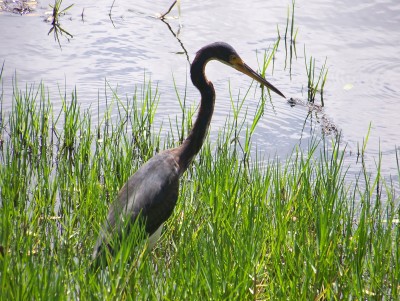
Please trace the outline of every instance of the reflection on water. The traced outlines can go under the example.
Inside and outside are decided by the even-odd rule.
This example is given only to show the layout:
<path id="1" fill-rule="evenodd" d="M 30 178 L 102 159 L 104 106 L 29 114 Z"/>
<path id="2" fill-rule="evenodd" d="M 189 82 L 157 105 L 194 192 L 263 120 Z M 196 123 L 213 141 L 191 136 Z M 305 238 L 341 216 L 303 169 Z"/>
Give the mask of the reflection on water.
<path id="1" fill-rule="evenodd" d="M 48 5 L 52 8 L 52 12 L 51 15 L 45 20 L 51 23 L 51 27 L 48 33 L 49 36 L 52 32 L 53 33 L 54 39 L 58 44 L 60 48 L 62 48 L 60 40 L 60 38 L 64 36 L 67 40 L 68 42 L 69 40 L 74 37 L 64 28 L 63 28 L 60 22 L 61 17 L 66 15 L 73 5 L 74 4 L 71 4 L 66 7 L 62 7 L 62 0 L 58 1 L 54 1 L 56 2 L 52 5 Z M 82 20 L 83 18 L 83 11 L 82 13 Z"/>
<path id="2" fill-rule="evenodd" d="M 48 88 L 56 110 L 60 105 L 59 86 L 70 92 L 76 85 L 79 100 L 83 108 L 97 108 L 98 98 L 101 106 L 105 105 L 104 87 L 106 79 L 112 87 L 118 87 L 119 96 L 133 95 L 135 85 L 142 83 L 145 76 L 157 84 L 161 97 L 158 120 L 168 121 L 168 116 L 179 115 L 180 109 L 175 92 L 174 80 L 179 93 L 186 94 L 189 104 L 196 104 L 200 94 L 188 83 L 189 58 L 193 58 L 196 51 L 206 44 L 216 41 L 225 41 L 233 45 L 247 63 L 255 68 L 266 50 L 271 50 L 278 36 L 277 27 L 282 38 L 286 27 L 288 9 L 293 1 L 248 1 L 245 5 L 239 0 L 215 1 L 182 1 L 180 18 L 174 8 L 163 23 L 155 16 L 167 10 L 166 1 L 135 1 L 135 3 L 119 1 L 73 2 L 74 6 L 61 18 L 63 27 L 74 37 L 68 41 L 61 39 L 62 49 L 48 35 L 50 24 L 43 21 L 51 10 L 48 5 L 54 3 L 46 0 L 38 4 L 34 12 L 24 16 L 8 13 L 0 13 L 0 60 L 5 61 L 4 82 L 4 111 L 12 105 L 6 102 L 12 92 L 12 79 L 15 73 L 20 87 L 43 81 Z M 316 66 L 322 66 L 326 58 L 329 72 L 324 92 L 324 117 L 339 128 L 347 145 L 346 163 L 350 165 L 350 176 L 358 174 L 357 152 L 371 124 L 371 129 L 365 158 L 368 166 L 374 171 L 379 151 L 383 152 L 382 171 L 388 177 L 397 175 L 396 146 L 400 145 L 400 125 L 398 96 L 400 92 L 400 61 L 398 49 L 400 17 L 400 7 L 396 0 L 380 1 L 353 1 L 350 6 L 348 1 L 310 1 L 295 4 L 294 33 L 298 30 L 295 44 L 288 40 L 280 43 L 271 68 L 267 69 L 267 78 L 287 96 L 303 100 L 307 99 L 307 80 L 303 50 L 306 45 L 306 54 L 316 59 Z M 307 106 L 291 106 L 274 95 L 254 135 L 257 150 L 269 157 L 276 155 L 286 156 L 300 140 L 304 146 L 315 131 L 315 125 L 324 121 L 320 116 L 310 115 Z M 210 63 L 205 71 L 216 87 L 217 101 L 212 126 L 213 134 L 223 125 L 231 106 L 229 88 L 234 99 L 239 98 L 250 85 L 249 79 L 217 63 Z M 259 89 L 253 89 L 247 98 L 248 114 L 255 112 L 259 97 Z M 64 1 L 66 6 L 73 3 Z M 112 3 L 112 19 L 110 14 Z"/>

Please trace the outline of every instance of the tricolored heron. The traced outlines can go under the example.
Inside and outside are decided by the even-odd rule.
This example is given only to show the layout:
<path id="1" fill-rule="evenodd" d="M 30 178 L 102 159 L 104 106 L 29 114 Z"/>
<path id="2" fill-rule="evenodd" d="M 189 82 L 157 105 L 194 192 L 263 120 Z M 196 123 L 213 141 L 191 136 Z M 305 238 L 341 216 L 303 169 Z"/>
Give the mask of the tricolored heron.
<path id="1" fill-rule="evenodd" d="M 149 248 L 152 248 L 160 235 L 163 223 L 170 217 L 176 204 L 179 191 L 179 178 L 184 173 L 195 156 L 201 148 L 212 118 L 215 100 L 215 92 L 212 82 L 208 81 L 205 75 L 205 66 L 211 60 L 217 60 L 247 75 L 281 96 L 285 97 L 280 91 L 245 64 L 235 50 L 229 44 L 218 42 L 205 46 L 199 50 L 191 66 L 191 79 L 195 87 L 200 91 L 201 97 L 200 109 L 195 123 L 188 136 L 180 146 L 160 152 L 153 157 L 137 170 L 135 174 L 130 177 L 120 191 L 116 199 L 110 208 L 107 220 L 102 229 L 93 252 L 93 259 L 97 258 L 104 245 L 111 249 L 109 242 L 110 237 L 121 236 L 123 231 L 127 231 L 139 216 L 143 220 L 145 230 L 149 236 Z M 121 221 L 127 220 L 127 224 Z"/>

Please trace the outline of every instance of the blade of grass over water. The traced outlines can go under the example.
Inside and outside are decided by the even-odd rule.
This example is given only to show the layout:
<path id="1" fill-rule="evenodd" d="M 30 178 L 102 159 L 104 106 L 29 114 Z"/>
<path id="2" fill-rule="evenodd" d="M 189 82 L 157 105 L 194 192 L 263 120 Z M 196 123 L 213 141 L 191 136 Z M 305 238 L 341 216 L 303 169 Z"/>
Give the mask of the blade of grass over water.
<path id="1" fill-rule="evenodd" d="M 287 13 L 285 32 L 284 38 L 285 52 L 285 69 L 287 68 L 287 64 L 289 64 L 289 72 L 291 78 L 292 76 L 292 71 L 293 53 L 296 59 L 297 58 L 296 45 L 296 40 L 298 32 L 298 27 L 294 33 L 294 30 L 295 2 L 296 1 L 292 0 L 291 10 L 288 6 Z M 290 38 L 288 33 L 289 27 L 289 20 L 290 22 Z M 278 36 L 279 34 L 279 27 L 278 29 Z M 289 54 L 288 53 L 288 47 L 289 49 Z"/>
<path id="2" fill-rule="evenodd" d="M 308 80 L 308 84 L 307 88 L 308 94 L 308 102 L 314 103 L 318 91 L 320 94 L 321 106 L 324 107 L 323 93 L 325 84 L 327 79 L 328 71 L 326 67 L 326 58 L 323 65 L 320 69 L 320 72 L 317 79 L 316 77 L 315 72 L 316 67 L 315 64 L 315 60 L 311 56 L 307 64 L 307 59 L 304 45 L 304 53 L 305 63 Z"/>
<path id="3" fill-rule="evenodd" d="M 380 174 L 380 160 L 371 176 L 364 163 L 359 180 L 352 185 L 344 181 L 346 171 L 343 165 L 344 150 L 339 140 L 313 140 L 306 152 L 297 147 L 288 158 L 260 160 L 261 155 L 252 151 L 251 136 L 263 114 L 264 98 L 260 99 L 259 106 L 252 117 L 247 113 L 246 102 L 250 89 L 237 98 L 231 95 L 231 114 L 215 139 L 207 139 L 199 155 L 181 181 L 180 196 L 173 215 L 166 224 L 160 241 L 152 251 L 148 252 L 142 228 L 138 224 L 124 241 L 118 253 L 107 257 L 109 267 L 97 272 L 91 268 L 91 255 L 95 241 L 110 204 L 127 178 L 156 152 L 178 144 L 189 128 L 195 109 L 185 107 L 186 93 L 180 100 L 181 108 L 180 119 L 169 119 L 171 133 L 164 138 L 154 123 L 161 96 L 148 79 L 135 89 L 132 97 L 123 99 L 106 83 L 106 99 L 107 107 L 94 113 L 79 106 L 79 91 L 60 93 L 62 106 L 58 111 L 53 108 L 50 95 L 44 85 L 28 86 L 22 91 L 15 85 L 12 99 L 0 99 L 13 104 L 9 112 L 0 111 L 0 300 L 303 300 L 398 300 L 400 280 L 400 249 L 399 200 L 392 187 Z"/>

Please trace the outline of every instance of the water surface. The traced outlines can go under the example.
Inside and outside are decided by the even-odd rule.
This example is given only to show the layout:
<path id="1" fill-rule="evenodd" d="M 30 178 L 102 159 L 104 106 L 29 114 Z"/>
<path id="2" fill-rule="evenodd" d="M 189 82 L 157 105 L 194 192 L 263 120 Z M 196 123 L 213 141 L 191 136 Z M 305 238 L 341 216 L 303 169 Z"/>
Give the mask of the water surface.
<path id="1" fill-rule="evenodd" d="M 165 10 L 171 5 L 163 1 L 115 1 L 111 19 L 109 13 L 112 1 L 101 0 L 90 3 L 64 1 L 63 6 L 74 3 L 73 8 L 61 20 L 62 27 L 74 36 L 70 40 L 60 36 L 61 49 L 52 35 L 47 35 L 51 25 L 44 21 L 50 11 L 48 5 L 52 1 L 40 1 L 34 12 L 24 16 L 8 13 L 0 13 L 0 60 L 5 62 L 3 81 L 5 111 L 11 107 L 12 82 L 15 74 L 20 88 L 43 81 L 49 90 L 56 112 L 60 105 L 59 89 L 69 92 L 76 86 L 81 107 L 97 111 L 98 101 L 101 109 L 107 104 L 104 96 L 105 78 L 121 97 L 133 94 L 135 85 L 141 85 L 145 76 L 157 85 L 160 93 L 159 120 L 166 122 L 180 112 L 173 84 L 173 77 L 182 96 L 187 88 L 188 103 L 196 103 L 200 96 L 189 81 L 189 60 L 193 59 L 197 50 L 210 42 L 225 41 L 233 45 L 248 65 L 256 68 L 265 50 L 271 49 L 277 38 L 277 27 L 282 36 L 285 30 L 288 10 L 292 1 L 245 1 L 232 0 L 220 1 L 181 1 L 181 16 L 175 8 L 165 23 L 154 17 Z M 382 152 L 382 172 L 386 178 L 397 177 L 396 150 L 400 144 L 400 121 L 398 117 L 400 110 L 400 63 L 398 42 L 400 38 L 400 4 L 397 0 L 381 1 L 312 1 L 298 2 L 295 7 L 294 27 L 298 32 L 296 42 L 296 54 L 289 69 L 284 41 L 281 40 L 274 62 L 274 70 L 268 68 L 268 79 L 287 96 L 305 100 L 307 83 L 303 52 L 316 59 L 317 68 L 322 66 L 326 58 L 329 72 L 324 94 L 325 105 L 324 114 L 343 134 L 343 143 L 347 145 L 346 162 L 349 167 L 349 179 L 354 178 L 359 170 L 356 153 L 371 125 L 371 129 L 366 156 L 367 164 L 372 171 Z M 301 106 L 290 107 L 285 100 L 272 94 L 272 105 L 268 105 L 254 137 L 255 148 L 266 157 L 287 156 L 297 144 L 305 145 L 313 133 L 319 134 L 318 122 L 322 114 L 306 121 L 308 110 Z M 212 124 L 212 133 L 216 133 L 223 124 L 231 106 L 229 88 L 234 99 L 243 96 L 251 83 L 250 79 L 223 65 L 212 62 L 207 68 L 207 75 L 215 83 L 217 102 Z M 254 85 L 247 99 L 249 113 L 254 112 L 259 99 L 259 91 Z"/>

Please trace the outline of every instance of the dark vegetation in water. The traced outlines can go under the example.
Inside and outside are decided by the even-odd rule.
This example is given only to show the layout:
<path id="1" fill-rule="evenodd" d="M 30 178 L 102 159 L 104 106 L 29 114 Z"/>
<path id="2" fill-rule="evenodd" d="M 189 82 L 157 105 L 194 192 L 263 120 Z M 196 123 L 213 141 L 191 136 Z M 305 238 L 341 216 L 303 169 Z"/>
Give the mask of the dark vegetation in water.
<path id="1" fill-rule="evenodd" d="M 0 11 L 13 13 L 22 15 L 27 14 L 28 14 L 34 11 L 37 5 L 37 1 L 31 0 L 14 0 L 16 1 L 8 0 L 0 0 Z"/>

